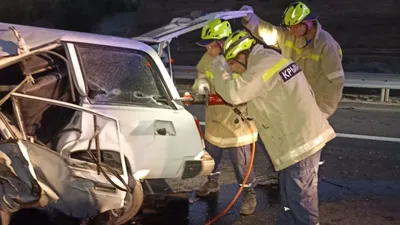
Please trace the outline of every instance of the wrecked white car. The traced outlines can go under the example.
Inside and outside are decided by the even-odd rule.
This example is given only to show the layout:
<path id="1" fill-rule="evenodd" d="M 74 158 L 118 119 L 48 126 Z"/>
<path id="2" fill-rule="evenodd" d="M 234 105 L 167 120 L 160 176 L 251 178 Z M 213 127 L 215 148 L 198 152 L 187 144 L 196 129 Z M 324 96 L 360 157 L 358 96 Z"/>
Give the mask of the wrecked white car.
<path id="1" fill-rule="evenodd" d="M 137 214 L 142 204 L 144 196 L 142 184 L 146 184 L 144 190 L 156 194 L 147 181 L 171 178 L 186 179 L 210 174 L 214 166 L 213 159 L 205 152 L 199 121 L 186 110 L 173 83 L 170 51 L 165 52 L 173 38 L 201 28 L 214 18 L 232 19 L 244 16 L 248 12 L 240 11 L 229 12 L 224 11 L 199 16 L 195 18 L 177 18 L 166 26 L 132 39 L 0 23 L 0 97 L 2 142 L 0 148 L 1 167 L 12 184 L 20 183 L 20 189 L 2 184 L 13 191 L 1 193 L 0 208 L 3 212 L 10 213 L 26 207 L 52 207 L 70 216 L 87 219 L 100 213 L 107 213 L 108 224 L 123 224 Z"/>
<path id="2" fill-rule="evenodd" d="M 38 207 L 48 205 L 57 209 L 68 215 L 79 218 L 87 218 L 103 212 L 110 212 L 109 220 L 110 224 L 123 224 L 133 217 L 139 210 L 143 200 L 142 182 L 148 179 L 173 178 L 189 178 L 209 174 L 214 166 L 213 158 L 205 156 L 200 126 L 196 118 L 184 109 L 177 91 L 165 67 L 156 52 L 146 44 L 130 39 L 9 24 L 0 23 L 0 101 L 3 132 L 9 135 L 2 136 L 5 143 L 0 146 L 5 174 L 11 182 L 17 181 L 24 187 L 20 190 L 4 184 L 2 196 L 0 207 L 3 212 L 13 212 L 30 205 Z"/>

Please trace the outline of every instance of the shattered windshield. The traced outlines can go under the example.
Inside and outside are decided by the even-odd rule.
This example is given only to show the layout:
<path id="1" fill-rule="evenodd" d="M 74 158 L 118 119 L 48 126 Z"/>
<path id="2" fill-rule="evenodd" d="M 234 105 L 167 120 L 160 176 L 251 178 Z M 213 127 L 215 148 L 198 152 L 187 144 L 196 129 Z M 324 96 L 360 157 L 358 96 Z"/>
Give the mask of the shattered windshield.
<path id="1" fill-rule="evenodd" d="M 76 47 L 80 58 L 81 64 L 88 86 L 90 100 L 94 103 L 105 104 L 137 105 L 151 107 L 171 108 L 171 103 L 163 86 L 160 73 L 152 59 L 145 53 L 140 51 L 128 49 L 124 49 L 113 47 L 84 44 L 77 44 Z"/>

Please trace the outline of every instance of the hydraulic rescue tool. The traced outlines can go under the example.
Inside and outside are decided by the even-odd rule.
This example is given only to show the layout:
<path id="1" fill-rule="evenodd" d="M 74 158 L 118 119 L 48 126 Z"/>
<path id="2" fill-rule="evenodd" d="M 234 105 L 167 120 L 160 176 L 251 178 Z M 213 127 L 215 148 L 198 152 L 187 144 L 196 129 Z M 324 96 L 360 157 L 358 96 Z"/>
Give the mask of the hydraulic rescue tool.
<path id="1" fill-rule="evenodd" d="M 211 92 L 210 94 L 208 89 L 205 89 L 205 93 L 204 95 L 200 94 L 192 94 L 188 92 L 185 92 L 184 97 L 180 99 L 184 104 L 185 106 L 194 105 L 203 105 L 203 103 L 206 107 L 216 105 L 223 105 L 228 104 L 217 94 L 212 94 Z"/>

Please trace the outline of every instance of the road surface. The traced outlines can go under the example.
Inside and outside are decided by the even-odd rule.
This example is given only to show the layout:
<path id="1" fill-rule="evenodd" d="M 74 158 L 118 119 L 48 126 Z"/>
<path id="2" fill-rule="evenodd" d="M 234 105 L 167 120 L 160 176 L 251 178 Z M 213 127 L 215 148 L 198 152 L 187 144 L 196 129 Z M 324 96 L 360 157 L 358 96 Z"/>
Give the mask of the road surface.
<path id="1" fill-rule="evenodd" d="M 320 169 L 320 179 L 319 188 L 321 223 L 325 225 L 389 225 L 400 224 L 400 143 L 341 138 L 336 138 L 327 145 L 324 151 L 324 158 L 326 162 Z M 371 105 L 359 104 L 350 106 L 346 103 L 342 103 L 337 113 L 330 121 L 337 132 L 348 134 L 357 134 L 392 137 L 400 137 L 400 108 L 387 106 L 383 108 L 379 105 Z M 235 182 L 233 171 L 226 153 L 224 157 L 221 177 L 222 191 L 217 195 L 211 196 L 205 199 L 197 199 L 192 192 L 189 213 L 189 221 L 185 224 L 203 225 L 225 207 L 234 195 L 238 188 Z M 278 211 L 278 193 L 265 187 L 258 187 L 256 191 L 258 204 L 255 215 L 244 217 L 239 215 L 241 200 L 239 200 L 229 212 L 215 224 L 228 224 L 243 225 L 274 224 Z M 172 222 L 184 217 L 184 209 L 175 208 L 170 210 L 167 217 L 163 217 L 161 222 L 155 219 L 144 221 L 140 224 L 172 224 Z M 265 169 L 265 153 L 257 150 L 254 168 L 257 175 Z M 203 106 L 192 106 L 187 108 L 202 121 L 204 117 Z"/>

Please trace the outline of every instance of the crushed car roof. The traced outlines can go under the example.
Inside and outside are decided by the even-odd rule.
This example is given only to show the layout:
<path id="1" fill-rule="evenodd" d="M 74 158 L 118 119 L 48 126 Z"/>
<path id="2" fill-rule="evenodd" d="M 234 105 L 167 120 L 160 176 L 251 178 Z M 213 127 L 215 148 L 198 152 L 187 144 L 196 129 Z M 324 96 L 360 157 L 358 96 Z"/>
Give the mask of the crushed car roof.
<path id="1" fill-rule="evenodd" d="M 87 43 L 111 46 L 135 49 L 141 49 L 148 50 L 148 46 L 135 40 L 129 38 L 125 38 L 103 35 L 79 32 L 70 31 L 53 29 L 29 26 L 5 23 L 0 23 L 0 57 L 11 56 L 18 55 L 18 41 L 16 36 L 10 27 L 15 27 L 19 34 L 23 38 L 28 49 L 33 50 L 43 46 L 51 44 L 58 41 Z"/>
<path id="2" fill-rule="evenodd" d="M 210 21 L 216 18 L 227 20 L 239 18 L 243 17 L 252 12 L 251 10 L 240 10 L 236 11 L 224 11 L 214 12 L 206 14 L 199 11 L 192 12 L 190 16 L 183 17 L 179 18 L 174 18 L 170 23 L 151 31 L 136 37 L 133 37 L 133 39 L 149 43 L 159 43 L 165 41 L 170 42 L 172 39 L 189 32 L 199 29 L 203 27 Z"/>

